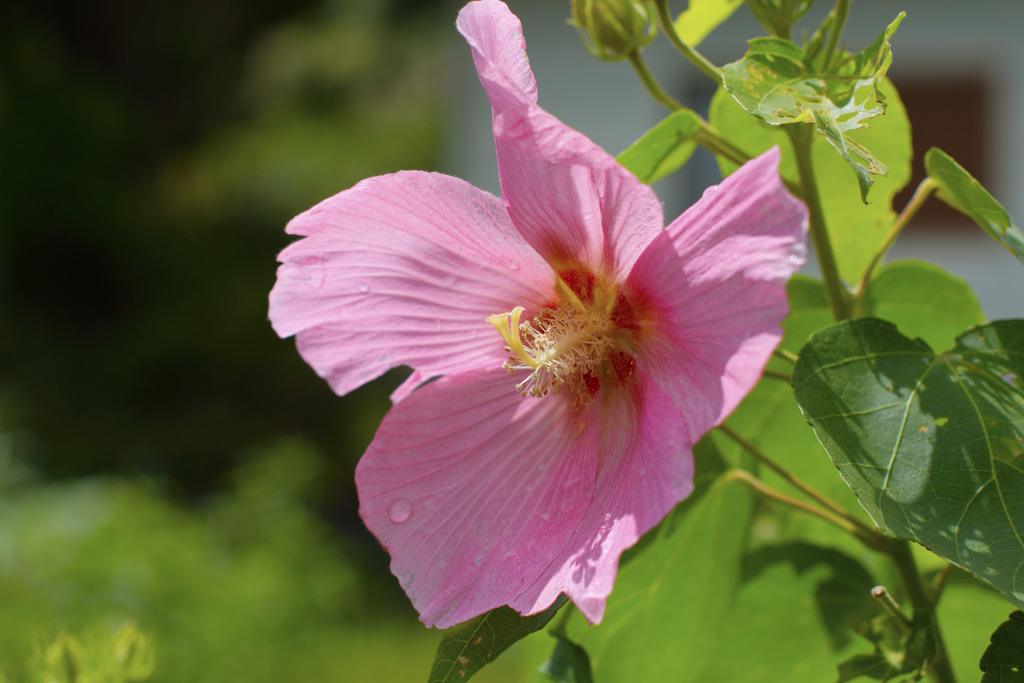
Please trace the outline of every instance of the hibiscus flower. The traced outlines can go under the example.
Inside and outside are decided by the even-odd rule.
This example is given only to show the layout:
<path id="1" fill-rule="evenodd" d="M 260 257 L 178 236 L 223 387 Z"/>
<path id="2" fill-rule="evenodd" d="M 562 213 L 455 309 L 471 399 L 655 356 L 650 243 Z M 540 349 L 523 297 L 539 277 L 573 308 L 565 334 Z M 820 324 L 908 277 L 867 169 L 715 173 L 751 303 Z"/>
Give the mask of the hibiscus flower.
<path id="1" fill-rule="evenodd" d="M 788 311 L 785 282 L 804 261 L 806 210 L 780 184 L 777 149 L 747 163 L 665 228 L 656 195 L 591 141 L 540 108 L 519 20 L 498 0 L 477 0 L 462 9 L 456 26 L 470 44 L 479 76 L 492 105 L 501 199 L 445 174 L 406 171 L 365 180 L 292 219 L 286 231 L 304 237 L 281 252 L 277 283 L 270 295 L 270 320 L 281 337 L 295 335 L 299 354 L 341 395 L 400 365 L 413 368 L 355 471 L 362 519 L 391 554 L 393 571 L 426 624 L 446 627 L 506 604 L 523 614 L 538 613 L 565 593 L 591 622 L 600 622 L 621 555 L 693 490 L 692 444 L 730 413 L 758 380 L 781 335 L 780 322 Z"/>

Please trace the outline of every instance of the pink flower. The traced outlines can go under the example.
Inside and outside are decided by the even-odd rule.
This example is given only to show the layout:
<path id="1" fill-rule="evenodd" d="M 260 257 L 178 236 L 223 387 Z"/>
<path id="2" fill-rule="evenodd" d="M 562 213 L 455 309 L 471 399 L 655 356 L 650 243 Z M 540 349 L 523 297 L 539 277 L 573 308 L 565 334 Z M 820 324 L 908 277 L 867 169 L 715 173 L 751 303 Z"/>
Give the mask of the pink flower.
<path id="1" fill-rule="evenodd" d="M 446 627 L 505 604 L 524 614 L 542 611 L 564 592 L 592 623 L 601 620 L 621 554 L 692 491 L 692 444 L 729 414 L 755 384 L 781 335 L 780 322 L 788 310 L 784 283 L 803 262 L 807 210 L 784 190 L 778 175 L 778 151 L 772 150 L 742 167 L 664 229 L 660 204 L 652 192 L 596 145 L 540 108 L 519 20 L 498 0 L 478 0 L 461 10 L 457 26 L 468 42 L 492 108 L 502 199 L 446 175 L 409 171 L 368 179 L 294 218 L 287 231 L 304 237 L 281 252 L 277 283 L 270 296 L 270 320 L 280 336 L 295 335 L 300 354 L 341 395 L 400 365 L 413 368 L 356 470 L 361 516 L 392 556 L 391 567 L 426 624 Z"/>

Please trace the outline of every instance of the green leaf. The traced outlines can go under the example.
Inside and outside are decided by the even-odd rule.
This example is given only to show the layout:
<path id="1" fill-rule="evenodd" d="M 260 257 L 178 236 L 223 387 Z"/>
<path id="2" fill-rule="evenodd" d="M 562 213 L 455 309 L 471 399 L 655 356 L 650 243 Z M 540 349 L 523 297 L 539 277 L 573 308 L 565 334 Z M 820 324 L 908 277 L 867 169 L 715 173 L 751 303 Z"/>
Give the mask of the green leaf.
<path id="1" fill-rule="evenodd" d="M 859 316 L 880 318 L 896 323 L 901 332 L 908 337 L 919 337 L 933 348 L 947 349 L 953 346 L 956 337 L 963 329 L 986 322 L 979 303 L 967 284 L 962 280 L 929 263 L 914 261 L 902 261 L 890 264 L 881 269 L 869 284 L 860 303 Z"/>
<path id="2" fill-rule="evenodd" d="M 898 622 L 895 617 L 887 614 L 875 618 L 858 632 L 875 645 L 874 653 L 868 654 L 858 654 L 839 664 L 839 677 L 837 683 L 844 683 L 860 677 L 868 677 L 887 682 L 896 676 L 921 670 L 936 651 L 933 627 L 934 621 L 930 612 L 918 611 L 909 625 Z"/>
<path id="3" fill-rule="evenodd" d="M 541 666 L 539 671 L 558 683 L 593 683 L 593 678 L 589 658 L 586 652 L 582 647 L 560 634 L 551 634 L 556 638 L 557 642 L 550 659 Z"/>
<path id="4" fill-rule="evenodd" d="M 743 485 L 720 477 L 724 464 L 709 439 L 702 440 L 695 449 L 697 478 L 694 493 L 624 556 L 602 623 L 592 628 L 576 613 L 569 622 L 569 635 L 589 653 L 596 681 L 703 681 L 702 670 L 713 663 L 710 652 L 723 634 L 720 629 L 728 617 L 739 578 L 739 563 L 749 525 L 752 506 L 750 491 Z"/>
<path id="5" fill-rule="evenodd" d="M 981 683 L 1024 683 L 1024 613 L 1015 610 L 1005 622 L 1000 625 L 991 636 L 991 644 L 980 659 L 980 667 L 984 674 Z"/>
<path id="6" fill-rule="evenodd" d="M 445 634 L 439 645 L 428 683 L 452 683 L 469 680 L 475 673 L 494 660 L 511 645 L 545 626 L 566 601 L 564 595 L 547 609 L 535 615 L 525 617 L 506 606 L 499 607 L 473 619 Z"/>
<path id="7" fill-rule="evenodd" d="M 875 175 L 887 175 L 888 169 L 865 146 L 849 137 L 849 132 L 866 127 L 865 121 L 885 113 L 885 98 L 878 89 L 891 62 L 890 39 L 904 17 L 902 12 L 873 44 L 860 53 L 839 62 L 835 70 L 822 75 L 800 47 L 789 41 L 778 38 L 756 38 L 750 41 L 745 58 L 722 67 L 723 86 L 747 112 L 771 125 L 813 122 L 817 130 L 855 173 L 861 198 L 865 203 Z"/>
<path id="8" fill-rule="evenodd" d="M 930 178 L 939 184 L 938 197 L 951 206 L 972 219 L 1024 264 L 1024 234 L 1001 205 L 986 191 L 984 187 L 954 160 L 938 148 L 932 148 L 925 154 L 925 168 Z"/>
<path id="9" fill-rule="evenodd" d="M 649 184 L 654 182 L 683 166 L 692 154 L 696 146 L 695 135 L 700 131 L 700 119 L 692 110 L 680 110 L 671 114 L 617 156 L 617 161 L 634 174 L 641 182 Z"/>
<path id="10" fill-rule="evenodd" d="M 827 227 L 841 277 L 851 283 L 857 282 L 893 224 L 896 216 L 892 209 L 892 199 L 910 180 L 912 155 L 909 120 L 895 88 L 887 80 L 879 86 L 887 105 L 885 116 L 873 119 L 871 127 L 854 131 L 848 137 L 871 150 L 888 164 L 889 174 L 875 179 L 871 203 L 863 204 L 856 180 L 847 170 L 847 164 L 819 137 L 812 143 L 812 157 Z M 750 156 L 755 156 L 778 144 L 783 152 L 782 175 L 794 184 L 798 178 L 787 135 L 778 126 L 770 126 L 751 116 L 723 89 L 713 97 L 709 115 L 711 123 L 718 131 Z M 737 167 L 726 159 L 718 158 L 724 176 L 730 173 Z"/>
<path id="11" fill-rule="evenodd" d="M 953 666 L 958 681 L 977 681 L 978 662 L 990 643 L 989 637 L 996 627 L 1006 619 L 1007 603 L 992 587 L 977 580 L 965 572 L 957 570 L 949 576 L 937 607 L 937 621 L 941 624 L 949 661 Z"/>
<path id="12" fill-rule="evenodd" d="M 841 479 L 800 412 L 788 382 L 766 376 L 726 421 L 728 426 L 745 437 L 777 463 L 861 518 L 866 523 L 871 523 L 853 493 Z M 755 522 L 760 542 L 783 543 L 796 540 L 824 545 L 853 554 L 860 554 L 862 547 L 854 537 L 836 533 L 836 528 L 817 518 L 785 506 L 761 507 Z M 795 354 L 813 333 L 834 322 L 821 281 L 797 274 L 791 279 L 788 288 L 791 314 L 782 322 L 786 332 L 780 347 Z M 713 433 L 719 446 L 731 461 L 754 471 L 767 484 L 781 490 L 788 490 L 789 484 L 770 470 L 753 463 L 744 450 L 723 434 Z M 769 365 L 770 369 L 787 374 L 793 370 L 792 364 L 774 358 Z M 886 576 L 880 573 L 875 580 L 884 581 Z M 880 568 L 873 566 L 869 569 L 877 574 Z"/>
<path id="13" fill-rule="evenodd" d="M 849 632 L 852 627 L 869 619 L 878 613 L 879 608 L 870 592 L 876 582 L 866 568 L 851 556 L 839 550 L 801 541 L 794 541 L 757 548 L 744 559 L 744 580 L 749 581 L 770 566 L 780 563 L 790 564 L 798 574 L 802 575 L 817 570 L 827 569 L 828 573 L 820 571 L 814 572 L 817 580 L 812 593 L 821 623 L 836 647 L 845 645 L 849 639 Z"/>
<path id="14" fill-rule="evenodd" d="M 675 20 L 674 25 L 676 32 L 684 42 L 693 47 L 697 46 L 709 33 L 731 16 L 736 9 L 743 5 L 744 0 L 689 0 L 688 8 Z"/>
<path id="15" fill-rule="evenodd" d="M 959 337 L 954 350 L 938 355 L 922 342 L 905 338 L 893 325 L 873 318 L 844 322 L 815 334 L 803 349 L 791 379 L 796 399 L 823 446 L 872 519 L 887 534 L 916 541 L 996 587 L 1017 606 L 1024 605 L 1024 393 L 1024 321 L 1002 321 L 970 330 Z"/>
<path id="16" fill-rule="evenodd" d="M 731 610 L 724 637 L 717 640 L 710 654 L 711 662 L 700 678 L 701 683 L 777 683 L 781 681 L 834 681 L 837 661 L 853 653 L 854 644 L 837 645 L 821 622 L 820 601 L 815 597 L 820 585 L 835 579 L 837 563 L 824 556 L 821 561 L 796 560 L 781 553 L 776 557 L 763 556 L 767 561 L 759 561 L 757 554 L 745 562 L 744 583 Z M 857 563 L 851 558 L 837 564 Z"/>

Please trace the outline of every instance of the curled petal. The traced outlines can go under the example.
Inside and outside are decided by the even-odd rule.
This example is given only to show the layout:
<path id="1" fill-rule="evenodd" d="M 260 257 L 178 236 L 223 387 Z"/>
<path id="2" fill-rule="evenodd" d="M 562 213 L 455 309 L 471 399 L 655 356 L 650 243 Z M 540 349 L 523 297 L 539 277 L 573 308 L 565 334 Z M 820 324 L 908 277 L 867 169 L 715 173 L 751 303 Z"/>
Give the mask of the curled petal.
<path id="1" fill-rule="evenodd" d="M 499 369 L 446 376 L 425 386 L 392 408 L 356 470 L 362 520 L 390 552 L 392 569 L 427 625 L 450 626 L 514 600 L 558 555 L 590 503 L 594 476 L 593 456 L 570 447 L 576 433 L 567 403 L 561 394 L 523 400 L 514 388 L 514 379 Z"/>
<path id="2" fill-rule="evenodd" d="M 534 78 L 523 74 L 529 70 L 519 22 L 503 3 L 490 0 L 469 3 L 460 13 L 459 28 L 470 44 L 481 82 L 490 99 L 502 197 L 513 223 L 527 241 L 557 269 L 583 265 L 612 279 L 622 279 L 646 245 L 662 229 L 662 208 L 652 190 L 641 183 L 598 146 L 536 105 Z M 513 84 L 528 82 L 533 89 L 523 89 Z"/>
<path id="3" fill-rule="evenodd" d="M 779 151 L 774 148 L 740 168 L 719 185 L 708 189 L 700 200 L 665 229 L 643 252 L 625 286 L 651 305 L 653 333 L 644 342 L 644 361 L 661 369 L 656 376 L 688 416 L 693 441 L 727 416 L 758 381 L 765 365 L 782 336 L 781 321 L 789 313 L 785 282 L 805 261 L 807 208 L 785 190 L 778 173 Z"/>
<path id="4" fill-rule="evenodd" d="M 503 3 L 496 0 L 479 0 L 469 4 L 459 13 L 456 24 L 457 28 L 470 45 L 479 76 L 486 90 L 495 97 L 503 97 L 533 103 L 537 102 L 537 85 L 527 57 L 525 41 L 520 21 Z"/>
<path id="5" fill-rule="evenodd" d="M 415 383 L 452 371 L 484 366 L 499 367 L 504 357 L 500 340 L 485 318 L 520 305 L 535 309 L 549 299 L 553 277 L 550 267 L 517 234 L 498 199 L 454 177 L 420 172 L 404 172 L 368 179 L 301 214 L 289 224 L 288 231 L 305 237 L 282 251 L 277 282 L 270 296 L 270 320 L 280 336 L 296 335 L 300 354 L 341 395 L 397 366 L 413 366 Z M 415 386 L 411 382 L 393 397 L 399 400 Z"/>

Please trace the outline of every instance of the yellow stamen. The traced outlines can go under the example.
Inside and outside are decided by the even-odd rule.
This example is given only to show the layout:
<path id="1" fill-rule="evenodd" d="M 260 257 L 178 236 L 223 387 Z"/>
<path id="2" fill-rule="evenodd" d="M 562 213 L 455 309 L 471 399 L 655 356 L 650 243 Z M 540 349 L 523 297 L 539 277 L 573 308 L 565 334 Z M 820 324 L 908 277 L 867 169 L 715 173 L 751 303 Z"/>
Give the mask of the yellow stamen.
<path id="1" fill-rule="evenodd" d="M 496 328 L 508 345 L 508 351 L 512 353 L 525 364 L 532 368 L 537 368 L 537 363 L 525 349 L 520 336 L 520 318 L 525 309 L 521 306 L 517 306 L 509 313 L 491 315 L 486 320 Z"/>
<path id="2" fill-rule="evenodd" d="M 529 370 L 531 374 L 515 386 L 522 396 L 532 395 L 537 397 L 556 392 L 567 382 L 578 392 L 583 392 L 586 378 L 596 372 L 616 344 L 613 338 L 614 328 L 606 315 L 589 312 L 576 297 L 570 306 L 542 310 L 532 321 L 519 323 L 525 308 L 517 306 L 509 313 L 493 315 L 486 319 L 497 329 L 507 344 L 506 350 L 511 354 L 502 366 L 508 371 Z"/>

